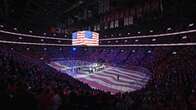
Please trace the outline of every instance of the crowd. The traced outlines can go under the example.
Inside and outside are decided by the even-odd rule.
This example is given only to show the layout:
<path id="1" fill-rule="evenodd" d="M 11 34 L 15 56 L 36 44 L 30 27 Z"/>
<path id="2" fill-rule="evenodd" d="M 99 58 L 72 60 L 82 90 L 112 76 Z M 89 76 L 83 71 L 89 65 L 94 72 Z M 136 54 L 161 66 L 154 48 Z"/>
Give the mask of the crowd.
<path id="1" fill-rule="evenodd" d="M 125 47 L 107 48 L 101 47 L 97 48 L 91 47 L 92 48 L 82 47 L 73 52 L 71 48 L 67 47 L 58 48 L 54 47 L 27 46 L 21 45 L 5 45 L 1 44 L 2 48 L 0 48 L 0 107 L 6 110 L 18 109 L 19 110 L 83 110 L 141 110 L 192 110 L 196 109 L 196 79 L 195 75 L 196 69 L 195 70 L 196 61 L 195 59 L 196 55 L 195 46 L 173 47 L 147 47 L 143 48 L 135 47 Z M 113 95 L 98 90 L 92 89 L 87 85 L 64 74 L 61 74 L 44 63 L 45 60 L 50 61 L 51 58 L 62 58 L 72 60 L 79 60 L 90 62 L 106 63 L 115 66 L 121 66 L 128 69 L 138 69 L 137 66 L 144 67 L 143 72 L 147 67 L 152 74 L 152 78 L 148 83 L 146 87 L 141 90 L 129 93 L 121 93 Z M 194 33 L 190 33 L 169 37 L 163 37 L 157 40 L 157 43 L 167 43 L 170 41 L 186 42 L 190 41 L 195 42 Z M 111 32 L 108 31 L 107 37 L 115 34 L 113 37 L 127 36 L 149 34 L 161 34 L 166 32 L 159 32 L 159 30 L 152 29 L 154 33 L 150 32 L 145 33 L 143 30 L 140 34 L 135 30 L 135 34 L 131 33 L 128 35 L 132 30 Z M 168 25 L 163 28 L 168 32 L 166 33 L 190 30 L 194 28 L 194 23 L 191 27 L 186 23 L 181 26 L 177 25 L 173 26 Z M 3 34 L 1 32 L 1 38 L 4 40 L 8 40 L 13 39 L 17 41 L 19 36 Z M 152 39 L 139 39 L 138 43 L 153 43 Z M 113 44 L 124 43 L 126 39 L 121 41 L 116 42 L 116 40 L 109 43 Z M 135 43 L 135 39 L 131 40 L 127 39 L 127 44 Z M 38 42 L 42 42 L 39 38 L 34 40 Z M 43 57 L 42 61 L 38 60 Z M 171 27 L 171 31 L 167 29 Z M 31 39 L 24 38 L 28 40 L 31 41 Z M 178 29 L 179 26 L 183 29 Z M 161 31 L 163 29 L 159 26 Z M 53 42 L 52 39 L 49 43 Z"/>
<path id="2" fill-rule="evenodd" d="M 73 52 L 71 47 L 56 47 L 41 45 L 43 46 L 4 44 L 0 43 L 0 109 L 5 110 L 196 110 L 196 67 L 196 51 L 195 46 L 149 47 L 87 47 L 78 47 L 76 51 Z M 87 85 L 65 74 L 60 73 L 54 69 L 45 64 L 46 61 L 50 61 L 53 58 L 59 58 L 91 62 L 105 63 L 114 66 L 121 66 L 128 69 L 138 69 L 137 66 L 144 67 L 143 72 L 147 67 L 152 75 L 152 77 L 144 89 L 128 93 L 119 93 L 112 95 L 108 92 L 105 92 L 91 88 Z M 166 35 L 158 37 L 136 38 L 112 40 L 102 40 L 108 38 L 133 37 L 138 36 L 166 34 L 177 33 L 186 31 L 195 30 L 196 27 L 194 18 L 190 19 L 183 17 L 167 17 L 163 16 L 154 20 L 142 20 L 141 22 L 129 26 L 109 29 L 101 29 L 100 34 L 100 44 L 109 45 L 141 44 L 186 43 L 192 43 L 196 42 L 195 36 L 195 32 L 188 32 L 172 35 Z M 60 44 L 71 44 L 71 41 L 50 39 L 37 37 L 29 37 L 16 34 L 19 33 L 60 38 L 65 38 L 65 34 L 39 32 L 40 28 L 34 27 L 38 30 L 33 30 L 27 27 L 23 28 L 16 28 L 16 25 L 1 23 L 0 30 L 15 32 L 11 34 L 4 32 L 0 32 L 0 40 L 6 41 L 35 43 Z M 66 37 L 67 38 L 71 38 L 71 34 Z"/>
<path id="3" fill-rule="evenodd" d="M 92 90 L 89 86 L 82 83 L 64 74 L 60 74 L 51 68 L 41 62 L 37 63 L 30 61 L 30 59 L 19 56 L 14 53 L 6 51 L 1 51 L 0 58 L 0 88 L 0 96 L 1 108 L 9 109 L 28 110 L 26 109 L 39 110 L 57 110 L 65 108 L 76 109 L 87 109 L 91 107 L 87 106 L 99 103 L 95 102 L 94 95 L 97 95 L 103 92 L 96 90 Z M 99 98 L 106 97 L 110 97 L 110 94 L 106 93 L 101 94 Z M 90 99 L 92 100 L 92 104 L 88 104 Z"/>
<path id="4" fill-rule="evenodd" d="M 66 109 L 73 110 L 91 110 L 89 109 L 98 110 L 128 110 L 132 109 L 137 110 L 158 110 L 156 109 L 165 110 L 190 110 L 195 109 L 196 105 L 195 78 L 196 80 L 195 74 L 194 74 L 196 70 L 194 66 L 196 62 L 194 59 L 196 54 L 195 53 L 194 47 L 190 48 L 182 48 L 182 50 L 177 52 L 179 54 L 164 56 L 168 59 L 161 58 L 157 59 L 157 66 L 154 71 L 156 71 L 153 76 L 151 80 L 145 88 L 141 90 L 129 93 L 121 93 L 113 95 L 97 90 L 92 89 L 88 86 L 64 74 L 61 74 L 46 65 L 42 62 L 36 61 L 21 55 L 13 51 L 4 51 L 1 48 L 0 59 L 0 104 L 1 108 L 10 109 L 27 110 L 62 110 Z"/>

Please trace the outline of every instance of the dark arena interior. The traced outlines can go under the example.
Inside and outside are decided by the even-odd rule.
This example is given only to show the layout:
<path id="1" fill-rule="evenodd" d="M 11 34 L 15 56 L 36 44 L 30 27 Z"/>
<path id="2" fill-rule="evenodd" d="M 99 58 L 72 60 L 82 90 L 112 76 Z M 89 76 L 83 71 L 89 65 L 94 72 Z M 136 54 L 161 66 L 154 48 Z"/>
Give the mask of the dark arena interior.
<path id="1" fill-rule="evenodd" d="M 0 109 L 3 110 L 196 110 L 196 10 L 196 0 L 0 0 Z"/>

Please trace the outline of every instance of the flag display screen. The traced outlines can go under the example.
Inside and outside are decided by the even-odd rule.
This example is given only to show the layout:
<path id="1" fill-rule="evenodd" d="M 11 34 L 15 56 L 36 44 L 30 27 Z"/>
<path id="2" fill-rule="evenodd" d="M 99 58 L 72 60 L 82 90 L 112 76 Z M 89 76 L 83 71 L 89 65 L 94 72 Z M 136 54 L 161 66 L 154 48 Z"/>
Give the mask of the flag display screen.
<path id="1" fill-rule="evenodd" d="M 75 46 L 79 45 L 90 46 L 98 46 L 99 44 L 99 33 L 94 32 L 90 31 L 78 31 L 73 33 L 72 34 L 72 45 Z"/>

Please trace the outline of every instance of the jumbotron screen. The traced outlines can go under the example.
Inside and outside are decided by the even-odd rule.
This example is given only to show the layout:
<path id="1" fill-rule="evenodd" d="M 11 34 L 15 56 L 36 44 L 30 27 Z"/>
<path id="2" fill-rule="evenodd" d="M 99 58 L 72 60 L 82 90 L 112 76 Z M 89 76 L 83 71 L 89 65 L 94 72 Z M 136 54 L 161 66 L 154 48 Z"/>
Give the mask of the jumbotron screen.
<path id="1" fill-rule="evenodd" d="M 75 46 L 80 46 L 78 45 L 85 46 L 98 46 L 99 44 L 99 33 L 90 31 L 78 31 L 73 33 L 72 34 L 72 45 Z"/>

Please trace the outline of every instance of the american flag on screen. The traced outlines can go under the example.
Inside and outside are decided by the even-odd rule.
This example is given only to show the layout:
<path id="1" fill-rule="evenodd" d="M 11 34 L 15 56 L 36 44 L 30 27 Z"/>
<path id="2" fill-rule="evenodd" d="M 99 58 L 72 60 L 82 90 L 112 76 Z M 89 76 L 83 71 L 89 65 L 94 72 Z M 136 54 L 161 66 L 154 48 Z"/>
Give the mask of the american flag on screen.
<path id="1" fill-rule="evenodd" d="M 99 34 L 95 32 L 87 31 L 77 31 L 79 32 L 72 33 L 72 45 L 79 45 L 94 46 L 98 46 L 99 44 Z"/>

